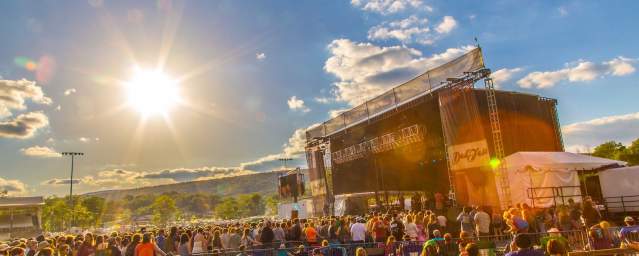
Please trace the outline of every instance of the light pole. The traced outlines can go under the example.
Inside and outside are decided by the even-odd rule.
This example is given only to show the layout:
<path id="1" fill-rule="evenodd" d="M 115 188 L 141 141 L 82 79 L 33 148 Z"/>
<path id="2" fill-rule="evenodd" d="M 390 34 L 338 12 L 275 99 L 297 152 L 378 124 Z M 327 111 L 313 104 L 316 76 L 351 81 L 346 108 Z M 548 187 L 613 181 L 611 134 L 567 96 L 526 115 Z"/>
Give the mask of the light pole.
<path id="1" fill-rule="evenodd" d="M 70 226 L 73 227 L 75 220 L 75 211 L 73 201 L 73 187 L 74 179 L 73 181 L 74 165 L 74 157 L 77 156 L 82 156 L 85 154 L 81 152 L 62 152 L 61 154 L 64 156 L 70 156 L 71 158 L 71 164 L 70 185 L 70 199 L 69 197 L 72 215 L 71 224 Z"/>
<path id="2" fill-rule="evenodd" d="M 287 163 L 288 161 L 292 161 L 293 159 L 289 157 L 282 157 L 284 158 L 279 158 L 279 162 L 280 161 L 284 163 L 284 169 L 287 169 Z"/>

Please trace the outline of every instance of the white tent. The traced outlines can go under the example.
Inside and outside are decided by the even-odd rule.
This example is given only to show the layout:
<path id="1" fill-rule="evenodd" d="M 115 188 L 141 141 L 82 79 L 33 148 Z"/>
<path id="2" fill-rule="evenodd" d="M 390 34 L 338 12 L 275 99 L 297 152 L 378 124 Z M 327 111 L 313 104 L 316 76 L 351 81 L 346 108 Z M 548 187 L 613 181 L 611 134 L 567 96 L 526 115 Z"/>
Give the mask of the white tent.
<path id="1" fill-rule="evenodd" d="M 626 165 L 625 162 L 567 152 L 517 152 L 505 158 L 504 164 L 506 165 L 511 195 L 511 200 L 513 204 L 522 203 L 537 207 L 549 207 L 556 203 L 560 204 L 571 198 L 577 202 L 581 199 L 580 197 L 579 180 L 577 170 L 591 170 L 607 166 Z"/>
<path id="2" fill-rule="evenodd" d="M 600 182 L 602 195 L 606 202 L 609 211 L 613 212 L 634 211 L 639 211 L 639 202 L 637 201 L 639 198 L 639 166 L 631 166 L 633 167 L 628 167 L 608 169 L 598 173 Z M 625 202 L 621 202 L 623 198 Z"/>

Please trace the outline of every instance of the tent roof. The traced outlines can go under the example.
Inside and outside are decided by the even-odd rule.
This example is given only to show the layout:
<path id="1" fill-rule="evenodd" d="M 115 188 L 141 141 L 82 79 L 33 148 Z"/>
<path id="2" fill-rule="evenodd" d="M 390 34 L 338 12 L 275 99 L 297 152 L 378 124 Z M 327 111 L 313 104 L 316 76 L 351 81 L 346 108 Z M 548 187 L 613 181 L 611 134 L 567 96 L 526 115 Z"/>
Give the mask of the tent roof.
<path id="1" fill-rule="evenodd" d="M 580 154 L 567 152 L 517 152 L 506 157 L 505 161 L 509 169 L 513 168 L 516 169 L 526 166 L 530 166 L 536 169 L 571 170 L 590 170 L 612 165 L 618 165 L 623 166 L 627 164 L 626 162 Z"/>
<path id="2" fill-rule="evenodd" d="M 637 166 L 622 167 L 618 168 L 614 168 L 608 169 L 601 172 L 639 172 L 639 165 L 635 165 Z"/>

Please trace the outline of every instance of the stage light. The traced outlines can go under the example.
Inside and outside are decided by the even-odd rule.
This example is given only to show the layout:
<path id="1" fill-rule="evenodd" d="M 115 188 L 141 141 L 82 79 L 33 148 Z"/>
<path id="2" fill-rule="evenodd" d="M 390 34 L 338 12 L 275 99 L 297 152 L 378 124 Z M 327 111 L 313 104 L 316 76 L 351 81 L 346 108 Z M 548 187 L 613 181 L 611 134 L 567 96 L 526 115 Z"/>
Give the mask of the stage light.
<path id="1" fill-rule="evenodd" d="M 501 163 L 501 161 L 500 160 L 496 158 L 492 158 L 489 162 L 489 166 L 490 165 L 492 169 L 497 169 Z"/>

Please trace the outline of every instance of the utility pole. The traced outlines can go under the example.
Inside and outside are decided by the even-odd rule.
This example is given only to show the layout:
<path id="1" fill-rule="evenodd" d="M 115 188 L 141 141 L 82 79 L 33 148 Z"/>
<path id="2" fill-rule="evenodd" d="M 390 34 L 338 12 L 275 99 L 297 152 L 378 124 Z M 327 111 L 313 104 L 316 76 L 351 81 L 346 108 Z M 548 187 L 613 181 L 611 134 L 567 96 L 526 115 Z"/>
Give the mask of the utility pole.
<path id="1" fill-rule="evenodd" d="M 61 154 L 64 156 L 70 156 L 71 158 L 71 163 L 70 184 L 70 196 L 69 200 L 70 200 L 69 204 L 71 209 L 72 215 L 70 226 L 72 228 L 75 223 L 75 210 L 73 198 L 73 187 L 74 179 L 73 181 L 74 167 L 74 157 L 77 156 L 82 156 L 85 154 L 81 152 L 62 152 Z"/>

